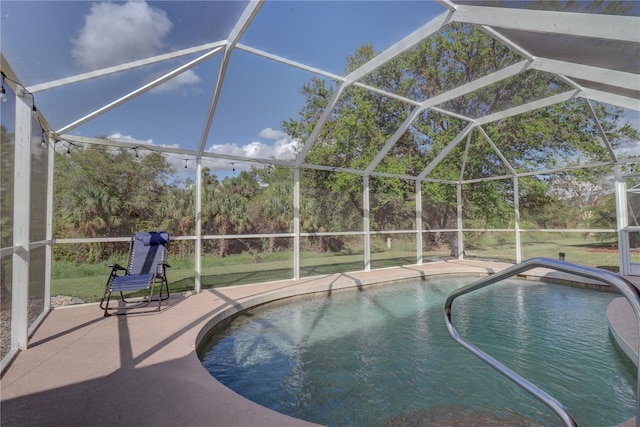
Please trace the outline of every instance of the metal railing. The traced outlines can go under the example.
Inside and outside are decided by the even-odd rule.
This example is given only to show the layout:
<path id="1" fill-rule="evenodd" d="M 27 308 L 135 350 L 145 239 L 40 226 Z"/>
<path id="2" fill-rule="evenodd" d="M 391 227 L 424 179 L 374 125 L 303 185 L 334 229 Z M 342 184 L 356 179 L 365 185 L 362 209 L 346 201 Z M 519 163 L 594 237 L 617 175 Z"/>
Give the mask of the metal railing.
<path id="1" fill-rule="evenodd" d="M 552 410 L 562 419 L 566 426 L 577 426 L 577 422 L 565 407 L 553 397 L 461 337 L 451 322 L 453 301 L 458 297 L 524 272 L 536 268 L 546 268 L 586 278 L 603 282 L 615 288 L 630 302 L 640 327 L 640 292 L 632 283 L 615 273 L 600 269 L 588 267 L 547 258 L 533 258 L 479 280 L 450 293 L 445 303 L 445 321 L 450 334 L 454 339 L 466 349 L 532 395 Z M 636 427 L 640 427 L 640 378 L 639 374 L 636 387 Z M 640 359 L 636 365 L 640 368 Z"/>

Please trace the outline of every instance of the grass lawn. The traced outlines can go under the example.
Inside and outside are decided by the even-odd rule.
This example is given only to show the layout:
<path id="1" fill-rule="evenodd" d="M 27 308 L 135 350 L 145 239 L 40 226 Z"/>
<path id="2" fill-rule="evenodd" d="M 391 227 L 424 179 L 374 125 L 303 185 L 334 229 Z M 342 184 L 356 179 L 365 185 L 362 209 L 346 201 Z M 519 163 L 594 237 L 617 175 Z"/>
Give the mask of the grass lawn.
<path id="1" fill-rule="evenodd" d="M 293 256 L 291 251 L 257 255 L 247 254 L 232 255 L 222 258 L 209 254 L 202 258 L 202 289 L 293 278 Z M 522 260 L 536 257 L 558 258 L 558 252 L 564 252 L 566 261 L 618 271 L 618 253 L 614 242 L 599 242 L 594 236 L 586 236 L 582 233 L 522 233 Z M 115 259 L 103 263 L 83 265 L 67 262 L 55 262 L 53 266 L 52 295 L 64 295 L 77 297 L 87 302 L 100 301 L 110 270 L 106 265 L 115 262 L 126 265 L 126 259 Z M 361 247 L 336 253 L 325 253 L 305 252 L 301 253 L 301 277 L 363 270 L 364 264 Z M 478 236 L 464 236 L 469 245 L 465 250 L 465 256 L 470 258 L 493 259 L 515 262 L 515 241 L 512 233 L 495 233 Z M 417 263 L 413 239 L 396 239 L 389 249 L 383 241 L 372 244 L 372 268 L 383 268 Z M 193 291 L 195 262 L 193 258 L 173 258 L 170 254 L 168 274 L 171 292 Z M 426 248 L 423 254 L 424 262 L 446 259 L 450 254 L 450 247 Z M 640 263 L 640 253 L 633 252 L 631 261 Z"/>
<path id="2" fill-rule="evenodd" d="M 583 233 L 553 233 L 533 232 L 521 234 L 521 243 L 522 259 L 524 260 L 536 257 L 544 257 L 558 259 L 560 253 L 565 253 L 565 260 L 574 263 L 618 271 L 619 259 L 616 240 L 600 242 L 595 236 L 590 236 Z M 514 236 L 510 233 L 498 233 L 478 239 L 465 253 L 468 257 L 488 258 L 516 262 L 515 253 L 516 248 Z M 640 253 L 632 252 L 632 262 L 640 262 Z"/>

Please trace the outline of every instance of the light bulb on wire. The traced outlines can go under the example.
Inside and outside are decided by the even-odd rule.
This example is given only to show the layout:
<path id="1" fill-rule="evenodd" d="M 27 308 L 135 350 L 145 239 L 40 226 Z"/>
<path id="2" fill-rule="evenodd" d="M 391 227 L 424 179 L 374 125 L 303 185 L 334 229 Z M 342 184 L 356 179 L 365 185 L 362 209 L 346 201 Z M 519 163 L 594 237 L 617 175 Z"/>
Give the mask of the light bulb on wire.
<path id="1" fill-rule="evenodd" d="M 1 73 L 2 79 L 2 84 L 0 87 L 0 102 L 7 102 L 7 98 L 6 91 L 4 86 L 5 80 L 5 75 L 2 71 Z"/>

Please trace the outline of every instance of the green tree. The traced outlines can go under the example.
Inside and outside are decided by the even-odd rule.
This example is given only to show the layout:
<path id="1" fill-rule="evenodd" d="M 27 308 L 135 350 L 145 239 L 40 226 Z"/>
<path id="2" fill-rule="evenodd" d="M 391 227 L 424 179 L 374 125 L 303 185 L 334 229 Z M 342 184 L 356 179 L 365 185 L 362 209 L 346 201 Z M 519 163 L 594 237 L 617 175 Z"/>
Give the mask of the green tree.
<path id="1" fill-rule="evenodd" d="M 195 184 L 191 179 L 187 179 L 184 183 L 176 183 L 168 188 L 163 193 L 157 205 L 156 216 L 158 219 L 158 227 L 165 230 L 170 230 L 172 234 L 179 235 L 191 235 L 195 234 L 195 220 L 196 216 L 195 195 Z M 177 255 L 182 257 L 191 252 L 191 246 L 190 242 L 172 242 L 171 251 Z"/>
<path id="2" fill-rule="evenodd" d="M 4 125 L 0 125 L 0 247 L 5 248 L 13 246 L 13 215 L 14 193 L 14 150 L 15 138 L 13 133 L 9 133 Z M 11 297 L 9 286 L 10 279 L 12 258 L 11 256 L 0 258 L 0 296 L 3 302 L 10 303 Z"/>
<path id="3" fill-rule="evenodd" d="M 15 138 L 13 133 L 8 133 L 7 129 L 4 125 L 0 125 L 0 210 L 2 214 L 0 217 L 0 247 L 9 247 L 13 246 L 13 214 L 14 192 L 14 150 Z"/>
<path id="4" fill-rule="evenodd" d="M 264 168 L 254 168 L 252 171 L 255 181 L 259 183 L 260 189 L 256 195 L 248 201 L 248 212 L 255 232 L 267 234 L 293 232 L 293 194 L 292 190 L 293 176 L 291 169 L 280 167 L 266 167 Z M 261 249 L 266 252 L 272 252 L 276 250 L 278 241 L 275 237 L 269 237 L 264 241 Z"/>
<path id="5" fill-rule="evenodd" d="M 159 225 L 156 218 L 157 208 L 168 185 L 166 181 L 171 168 L 162 155 L 155 152 L 142 153 L 138 158 L 131 150 L 108 147 L 70 147 L 68 154 L 56 153 L 54 212 L 54 235 L 64 237 L 103 237 L 129 235 L 138 230 L 145 229 L 156 229 Z M 77 260 L 91 262 L 99 260 L 104 256 L 107 245 L 101 244 L 78 247 Z"/>
<path id="6" fill-rule="evenodd" d="M 248 172 L 242 171 L 238 177 L 225 177 L 220 184 L 216 179 L 210 180 L 211 184 L 204 187 L 202 202 L 203 229 L 206 234 L 228 235 L 243 233 L 251 229 L 251 222 L 247 210 L 248 202 L 257 190 L 258 185 Z M 224 257 L 229 253 L 229 241 L 225 239 L 214 243 L 217 247 L 219 256 Z"/>

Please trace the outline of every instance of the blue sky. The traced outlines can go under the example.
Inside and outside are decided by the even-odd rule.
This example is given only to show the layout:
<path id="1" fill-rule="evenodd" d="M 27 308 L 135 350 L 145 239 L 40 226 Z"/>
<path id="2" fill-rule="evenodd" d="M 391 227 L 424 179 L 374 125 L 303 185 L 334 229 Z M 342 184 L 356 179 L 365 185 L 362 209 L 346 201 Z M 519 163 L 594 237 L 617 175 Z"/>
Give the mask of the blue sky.
<path id="1" fill-rule="evenodd" d="M 192 2 L 162 1 L 158 2 L 12 1 L 3 0 L 1 4 L 2 52 L 24 85 L 28 86 L 167 52 L 225 39 L 245 7 L 245 2 L 198 1 Z M 361 45 L 371 42 L 377 51 L 382 51 L 444 11 L 439 3 L 428 1 L 401 2 L 372 1 L 267 1 L 241 40 L 242 44 L 337 74 L 344 74 L 345 58 Z M 299 90 L 313 75 L 236 49 L 231 58 L 206 148 L 231 153 L 260 153 L 260 157 L 287 156 L 293 143 L 281 130 L 281 122 L 296 115 L 305 101 Z M 219 55 L 167 83 L 69 132 L 73 134 L 92 137 L 106 135 L 148 143 L 194 149 L 198 147 L 221 60 Z M 55 130 L 95 110 L 157 77 L 197 57 L 201 54 L 58 88 L 35 94 L 36 104 Z"/>

